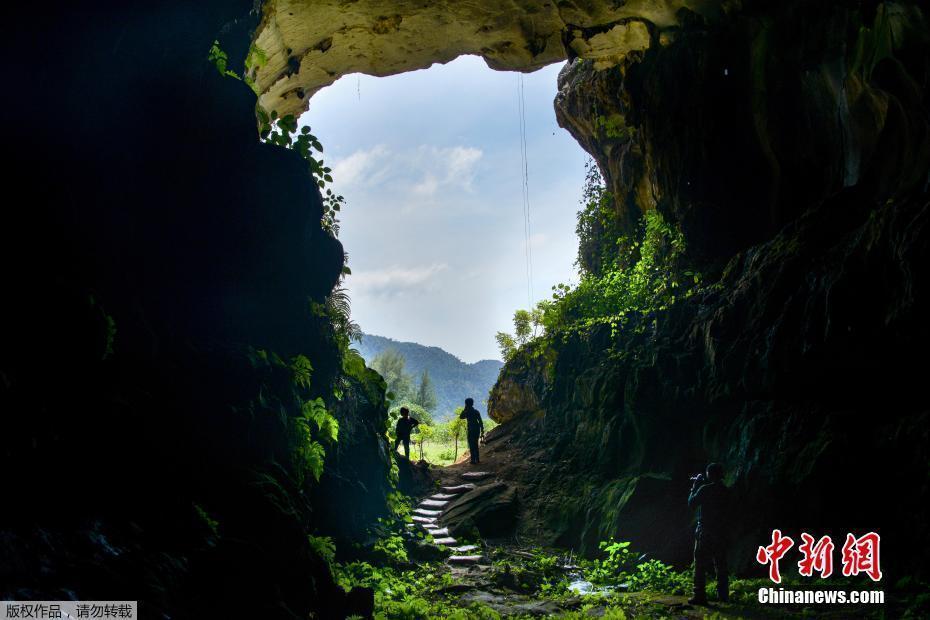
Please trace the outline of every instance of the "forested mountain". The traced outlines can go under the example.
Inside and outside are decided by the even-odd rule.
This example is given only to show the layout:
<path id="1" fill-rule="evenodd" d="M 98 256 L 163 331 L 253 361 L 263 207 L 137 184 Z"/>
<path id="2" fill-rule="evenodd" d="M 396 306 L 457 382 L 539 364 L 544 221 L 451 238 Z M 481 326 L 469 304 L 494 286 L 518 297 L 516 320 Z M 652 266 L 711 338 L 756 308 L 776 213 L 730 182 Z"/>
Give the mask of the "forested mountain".
<path id="1" fill-rule="evenodd" d="M 406 362 L 406 372 L 417 379 L 424 369 L 428 370 L 435 389 L 438 402 L 435 414 L 438 419 L 444 419 L 457 407 L 461 406 L 467 397 L 474 398 L 477 408 L 484 412 L 489 393 L 498 376 L 502 362 L 497 360 L 484 360 L 471 364 L 467 364 L 443 349 L 410 342 L 402 342 L 380 336 L 364 334 L 357 348 L 368 364 L 379 354 L 392 348 L 402 355 Z"/>

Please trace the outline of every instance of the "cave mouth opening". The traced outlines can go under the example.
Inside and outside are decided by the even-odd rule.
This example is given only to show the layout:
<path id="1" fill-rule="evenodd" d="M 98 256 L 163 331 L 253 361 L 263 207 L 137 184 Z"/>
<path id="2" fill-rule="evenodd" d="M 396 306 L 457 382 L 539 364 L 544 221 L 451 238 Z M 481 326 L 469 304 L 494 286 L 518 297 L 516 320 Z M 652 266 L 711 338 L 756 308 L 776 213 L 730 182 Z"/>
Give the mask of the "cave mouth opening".
<path id="1" fill-rule="evenodd" d="M 556 121 L 553 105 L 561 62 L 527 74 L 491 70 L 481 58 L 464 55 L 446 64 L 381 78 L 357 74 L 347 75 L 316 93 L 298 120 L 299 130 L 307 126 L 323 145 L 326 166 L 332 168 L 332 190 L 346 199 L 339 216 L 339 238 L 349 256 L 350 271 L 343 284 L 352 299 L 353 317 L 365 333 L 439 347 L 468 362 L 500 358 L 494 335 L 499 331 L 510 331 L 513 312 L 548 297 L 554 285 L 575 280 L 576 214 L 588 156 Z"/>

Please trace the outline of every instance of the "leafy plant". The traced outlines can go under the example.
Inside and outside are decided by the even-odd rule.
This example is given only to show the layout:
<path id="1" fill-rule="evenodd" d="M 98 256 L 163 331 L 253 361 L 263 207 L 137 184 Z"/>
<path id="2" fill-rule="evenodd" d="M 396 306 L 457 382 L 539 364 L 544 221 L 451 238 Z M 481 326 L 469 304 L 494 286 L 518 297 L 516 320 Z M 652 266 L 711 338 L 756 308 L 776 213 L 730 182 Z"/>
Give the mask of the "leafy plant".
<path id="1" fill-rule="evenodd" d="M 630 573 L 628 581 L 631 590 L 651 590 L 671 594 L 684 594 L 688 592 L 692 584 L 692 575 L 686 572 L 675 571 L 672 567 L 658 560 L 650 560 L 637 565 L 635 570 Z"/>
<path id="2" fill-rule="evenodd" d="M 642 216 L 636 235 L 623 234 L 616 215 L 612 197 L 606 190 L 597 167 L 589 161 L 577 231 L 579 239 L 578 265 L 581 279 L 575 287 L 562 284 L 554 286 L 551 300 L 540 301 L 532 310 L 518 310 L 514 316 L 514 334 L 498 333 L 497 340 L 503 356 L 508 360 L 530 343 L 543 337 L 554 338 L 587 333 L 599 326 L 609 326 L 613 336 L 625 325 L 641 333 L 658 312 L 664 311 L 679 300 L 693 295 L 702 282 L 700 273 L 684 268 L 685 240 L 680 230 L 666 221 L 658 211 L 652 210 Z M 540 354 L 542 349 L 537 347 L 529 353 Z"/>
<path id="3" fill-rule="evenodd" d="M 219 41 L 215 40 L 209 49 L 207 58 L 215 67 L 220 75 L 227 77 L 232 77 L 236 79 L 241 79 L 237 73 L 228 68 L 228 55 L 220 46 Z"/>
<path id="4" fill-rule="evenodd" d="M 336 547 L 335 543 L 331 537 L 308 535 L 308 541 L 311 548 L 331 566 L 335 563 L 336 551 Z"/>
<path id="5" fill-rule="evenodd" d="M 505 361 L 510 360 L 518 350 L 537 336 L 541 327 L 548 302 L 541 302 L 537 307 L 530 311 L 520 309 L 515 312 L 513 317 L 514 331 L 513 335 L 503 332 L 497 332 L 495 337 L 502 355 Z"/>
<path id="6" fill-rule="evenodd" d="M 322 398 L 318 397 L 303 401 L 300 415 L 289 420 L 289 429 L 292 440 L 295 469 L 299 483 L 302 485 L 308 473 L 318 482 L 323 472 L 325 449 L 322 442 L 331 443 L 338 441 L 339 424 L 337 419 L 331 414 Z M 297 355 L 292 358 L 289 366 L 295 386 L 305 392 L 310 390 L 312 381 L 313 365 L 305 355 Z"/>
<path id="7" fill-rule="evenodd" d="M 612 538 L 608 541 L 599 542 L 599 548 L 606 553 L 607 557 L 601 560 L 592 560 L 585 565 L 584 577 L 593 584 L 602 585 L 616 584 L 621 580 L 625 580 L 627 572 L 635 567 L 637 558 L 629 548 L 631 543 L 623 541 L 616 541 Z"/>
<path id="8" fill-rule="evenodd" d="M 405 563 L 409 560 L 403 539 L 400 535 L 395 534 L 392 534 L 379 538 L 375 543 L 373 548 L 376 553 L 380 553 L 391 562 L 400 563 Z"/>
<path id="9" fill-rule="evenodd" d="M 321 191 L 324 212 L 321 222 L 324 229 L 334 236 L 338 236 L 339 230 L 338 214 L 346 203 L 342 195 L 334 193 L 327 185 L 333 183 L 332 169 L 326 166 L 322 158 L 316 158 L 315 153 L 323 154 L 323 147 L 318 138 L 312 134 L 309 126 L 300 127 L 299 132 L 297 118 L 291 114 L 279 118 L 276 111 L 268 113 L 258 107 L 259 133 L 262 140 L 296 151 L 308 164 L 311 175 Z"/>

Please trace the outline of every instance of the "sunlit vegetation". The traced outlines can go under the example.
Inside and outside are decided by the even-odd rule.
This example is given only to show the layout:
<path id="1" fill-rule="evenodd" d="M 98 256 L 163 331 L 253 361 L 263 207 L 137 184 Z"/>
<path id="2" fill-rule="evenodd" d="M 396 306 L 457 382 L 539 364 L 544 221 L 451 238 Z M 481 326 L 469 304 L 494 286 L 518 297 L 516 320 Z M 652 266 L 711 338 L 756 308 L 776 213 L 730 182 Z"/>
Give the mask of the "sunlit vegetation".
<path id="1" fill-rule="evenodd" d="M 542 301 L 532 310 L 517 310 L 514 315 L 514 334 L 499 332 L 496 337 L 503 357 L 508 360 L 522 347 L 540 337 L 555 338 L 574 333 L 585 333 L 599 326 L 609 326 L 613 334 L 623 329 L 642 330 L 660 312 L 694 293 L 701 283 L 701 274 L 687 267 L 684 237 L 679 229 L 667 222 L 660 212 L 652 209 L 643 215 L 634 234 L 624 233 L 618 221 L 613 197 L 604 184 L 596 165 L 589 162 L 576 229 L 579 240 L 577 264 L 581 281 L 575 286 L 560 284 L 554 286 L 551 299 Z"/>

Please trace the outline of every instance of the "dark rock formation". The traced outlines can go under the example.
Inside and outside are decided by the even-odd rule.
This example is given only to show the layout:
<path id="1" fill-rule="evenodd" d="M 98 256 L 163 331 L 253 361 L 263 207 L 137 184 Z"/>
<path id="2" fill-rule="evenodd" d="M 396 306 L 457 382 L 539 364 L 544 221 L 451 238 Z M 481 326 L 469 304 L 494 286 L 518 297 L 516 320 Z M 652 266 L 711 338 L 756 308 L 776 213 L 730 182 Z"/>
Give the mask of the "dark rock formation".
<path id="1" fill-rule="evenodd" d="M 157 3 L 146 8 L 108 2 L 47 8 L 40 20 L 27 6 L 12 7 L 5 57 L 24 59 L 8 69 L 8 80 L 23 87 L 21 105 L 5 106 L 5 179 L 9 196 L 19 195 L 0 229 L 5 296 L 0 313 L 0 481 L 7 496 L 0 520 L 0 594 L 7 599 L 140 599 L 144 616 L 308 617 L 312 612 L 335 618 L 371 605 L 344 595 L 306 537 L 330 523 L 318 493 L 307 494 L 293 468 L 293 424 L 307 395 L 298 390 L 284 361 L 303 353 L 314 363 L 311 395 L 330 399 L 341 367 L 330 324 L 310 314 L 308 301 L 321 301 L 339 279 L 343 247 L 320 228 L 321 199 L 304 163 L 295 153 L 258 143 L 254 113 L 255 97 L 243 82 L 221 76 L 205 57 L 215 37 L 240 64 L 258 16 L 248 17 L 252 2 Z M 338 502 L 356 498 L 354 519 L 332 534 L 351 535 L 383 512 L 389 465 L 380 435 L 386 420 L 382 386 L 370 397 L 360 385 L 348 390 L 349 405 L 336 409 L 345 446 L 364 450 L 364 457 L 352 465 L 332 448 L 322 488 Z"/>
<path id="2" fill-rule="evenodd" d="M 737 498 L 733 558 L 739 571 L 753 566 L 753 549 L 776 527 L 796 533 L 802 527 L 841 537 L 848 531 L 878 530 L 883 536 L 883 561 L 892 571 L 927 568 L 908 550 L 930 543 L 926 467 L 930 406 L 923 383 L 930 340 L 927 267 L 930 238 L 927 186 L 930 146 L 928 127 L 928 26 L 913 4 L 807 3 L 750 3 L 713 29 L 696 19 L 661 47 L 627 59 L 622 68 L 596 73 L 578 61 L 563 72 L 557 108 L 563 121 L 598 160 L 618 200 L 617 218 L 630 223 L 644 209 L 657 208 L 683 228 L 693 258 L 718 277 L 701 294 L 624 326 L 615 337 L 608 330 L 534 344 L 505 366 L 488 408 L 492 418 L 509 421 L 508 443 L 520 452 L 522 520 L 544 528 L 551 540 L 592 553 L 598 541 L 614 535 L 665 560 L 689 561 L 692 518 L 685 505 L 689 477 L 710 460 L 724 461 Z"/>
<path id="3" fill-rule="evenodd" d="M 659 44 L 627 56 L 615 67 L 597 72 L 590 61 L 574 60 L 563 69 L 555 107 L 559 121 L 598 162 L 616 199 L 618 221 L 630 232 L 641 213 L 656 208 L 683 228 L 694 258 L 727 259 L 738 251 L 769 238 L 790 221 L 843 188 L 858 186 L 878 203 L 924 187 L 930 158 L 930 132 L 926 112 L 926 89 L 929 73 L 927 23 L 919 8 L 908 3 L 781 2 L 776 4 L 751 2 L 725 19 L 706 21 L 693 13 L 682 28 L 665 32 Z"/>

